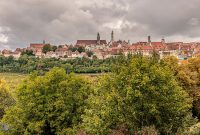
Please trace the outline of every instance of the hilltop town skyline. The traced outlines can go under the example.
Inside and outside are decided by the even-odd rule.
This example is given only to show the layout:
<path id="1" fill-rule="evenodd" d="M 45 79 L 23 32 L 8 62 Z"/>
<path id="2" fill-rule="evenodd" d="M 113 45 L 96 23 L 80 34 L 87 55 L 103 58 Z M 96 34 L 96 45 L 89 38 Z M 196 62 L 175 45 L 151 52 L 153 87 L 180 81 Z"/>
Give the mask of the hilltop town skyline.
<path id="1" fill-rule="evenodd" d="M 109 41 L 102 39 L 100 33 L 98 32 L 95 39 L 90 40 L 82 39 L 78 39 L 75 44 L 71 44 L 55 45 L 47 43 L 44 39 L 42 43 L 31 43 L 27 47 L 23 48 L 17 48 L 14 50 L 6 49 L 0 50 L 0 55 L 7 57 L 13 57 L 18 60 L 22 55 L 34 56 L 40 58 L 59 58 L 64 60 L 71 59 L 79 58 L 100 59 L 106 59 L 111 57 L 115 57 L 119 56 L 123 54 L 126 56 L 129 54 L 141 54 L 145 56 L 151 56 L 155 53 L 157 53 L 161 59 L 165 57 L 172 56 L 176 57 L 180 60 L 185 60 L 190 58 L 199 56 L 200 52 L 200 42 L 192 42 L 188 43 L 180 42 L 166 42 L 164 37 L 159 41 L 153 41 L 149 35 L 146 41 L 141 41 L 133 43 L 129 41 L 121 40 L 115 40 L 115 35 L 113 30 L 110 34 L 110 39 Z"/>
<path id="2" fill-rule="evenodd" d="M 178 40 L 180 39 L 175 40 L 171 40 L 171 41 L 165 39 L 168 39 L 168 37 L 162 36 L 159 38 L 155 38 L 150 35 L 148 35 L 144 38 L 140 38 L 142 39 L 137 41 L 132 42 L 132 41 L 128 39 L 129 40 L 121 39 L 117 39 L 115 38 L 119 36 L 116 36 L 115 31 L 112 30 L 110 33 L 110 36 L 105 38 L 105 36 L 102 37 L 102 34 L 98 32 L 97 32 L 96 38 L 94 34 L 93 38 L 84 39 L 84 38 L 77 39 L 74 41 L 70 43 L 65 42 L 61 43 L 54 43 L 47 41 L 49 40 L 43 39 L 44 40 L 30 42 L 25 44 L 25 46 L 14 46 L 13 48 L 5 47 L 0 46 L 0 50 L 6 50 L 4 49 L 14 50 L 18 48 L 25 48 L 29 46 L 31 44 L 48 44 L 57 46 L 62 45 L 66 45 L 75 46 L 77 45 L 79 41 L 93 41 L 91 40 L 95 41 L 98 37 L 97 36 L 101 36 L 99 37 L 104 43 L 105 44 L 109 44 L 109 42 L 113 41 L 117 42 L 120 41 L 124 41 L 128 43 L 129 45 L 133 45 L 138 43 L 141 42 L 150 42 L 147 40 L 149 40 L 148 38 L 150 37 L 152 42 L 162 42 L 163 38 L 164 39 L 166 43 L 179 43 L 177 42 L 186 43 L 200 43 L 200 40 Z"/>

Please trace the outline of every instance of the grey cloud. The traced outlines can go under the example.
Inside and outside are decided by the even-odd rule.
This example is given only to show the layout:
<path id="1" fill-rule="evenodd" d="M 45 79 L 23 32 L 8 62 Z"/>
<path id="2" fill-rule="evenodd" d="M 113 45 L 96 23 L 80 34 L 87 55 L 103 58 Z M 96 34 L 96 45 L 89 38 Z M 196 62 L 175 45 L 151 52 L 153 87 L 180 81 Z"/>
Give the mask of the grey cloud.
<path id="1" fill-rule="evenodd" d="M 119 0 L 73 0 L 75 1 L 67 0 L 0 0 L 0 28 L 6 28 L 10 30 L 0 31 L 1 38 L 0 43 L 0 48 L 11 47 L 9 48 L 23 47 L 27 46 L 30 42 L 40 42 L 44 39 L 51 43 L 55 44 L 74 43 L 78 39 L 91 39 L 96 38 L 96 34 L 99 30 L 101 37 L 110 40 L 110 33 L 112 29 L 115 31 L 115 39 L 123 39 L 127 40 L 129 39 L 134 42 L 138 41 L 145 40 L 147 35 L 152 35 L 155 40 L 159 40 L 163 36 L 167 37 L 167 41 L 174 41 L 178 40 L 189 41 L 200 41 L 200 16 L 199 12 L 200 8 L 200 0 Z M 8 37 L 8 42 L 1 42 L 5 37 Z"/>

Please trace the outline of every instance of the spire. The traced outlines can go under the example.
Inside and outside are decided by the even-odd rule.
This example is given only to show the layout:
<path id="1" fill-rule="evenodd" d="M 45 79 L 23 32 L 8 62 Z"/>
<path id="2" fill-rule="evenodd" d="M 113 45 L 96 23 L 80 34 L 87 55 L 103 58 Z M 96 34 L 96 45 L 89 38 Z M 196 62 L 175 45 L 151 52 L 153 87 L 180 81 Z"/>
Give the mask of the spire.
<path id="1" fill-rule="evenodd" d="M 165 41 L 164 35 L 161 40 L 161 41 L 164 45 Z"/>
<path id="2" fill-rule="evenodd" d="M 111 42 L 115 41 L 114 40 L 114 31 L 112 31 L 111 34 Z"/>
<path id="3" fill-rule="evenodd" d="M 148 43 L 151 43 L 151 36 L 148 36 Z"/>
<path id="4" fill-rule="evenodd" d="M 100 44 L 100 35 L 98 31 L 97 36 L 97 43 Z"/>

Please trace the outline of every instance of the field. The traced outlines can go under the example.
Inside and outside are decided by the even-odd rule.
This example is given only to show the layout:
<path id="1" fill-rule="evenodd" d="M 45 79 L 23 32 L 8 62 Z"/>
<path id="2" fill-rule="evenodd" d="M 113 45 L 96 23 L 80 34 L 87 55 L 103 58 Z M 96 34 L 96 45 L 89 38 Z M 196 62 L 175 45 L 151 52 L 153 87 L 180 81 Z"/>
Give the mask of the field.
<path id="1" fill-rule="evenodd" d="M 25 79 L 27 75 L 25 74 L 11 73 L 0 73 L 0 79 L 4 79 L 8 84 L 10 86 L 10 90 L 13 91 L 14 91 L 17 86 Z"/>
<path id="2" fill-rule="evenodd" d="M 0 73 L 0 79 L 4 79 L 8 84 L 9 86 L 11 91 L 14 91 L 19 84 L 28 76 L 27 74 L 11 73 Z M 90 81 L 96 82 L 94 81 L 98 78 L 96 77 L 101 75 L 103 74 L 77 74 L 85 77 L 87 77 L 85 78 L 92 80 Z"/>

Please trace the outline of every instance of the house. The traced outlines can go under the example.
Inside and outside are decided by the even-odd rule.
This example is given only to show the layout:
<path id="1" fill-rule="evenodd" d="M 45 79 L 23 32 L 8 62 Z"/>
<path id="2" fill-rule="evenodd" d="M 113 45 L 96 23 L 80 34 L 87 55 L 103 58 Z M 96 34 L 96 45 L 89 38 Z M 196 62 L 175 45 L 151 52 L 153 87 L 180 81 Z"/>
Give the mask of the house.
<path id="1" fill-rule="evenodd" d="M 93 56 L 96 56 L 97 59 L 104 59 L 104 54 L 103 50 L 98 49 L 94 49 L 96 50 L 93 50 Z"/>
<path id="2" fill-rule="evenodd" d="M 114 41 L 108 45 L 110 46 L 108 47 L 118 47 L 119 48 L 124 47 L 129 45 L 129 43 L 124 40 L 125 41 L 119 40 L 118 41 Z"/>
<path id="3" fill-rule="evenodd" d="M 50 51 L 45 54 L 45 58 L 59 58 L 59 54 L 58 56 L 57 53 L 52 51 Z"/>
<path id="4" fill-rule="evenodd" d="M 31 46 L 26 49 L 28 50 L 32 50 L 36 57 L 40 57 L 44 56 L 44 55 L 42 51 L 43 47 L 46 45 L 44 40 L 43 43 L 32 43 L 29 45 Z"/>
<path id="5" fill-rule="evenodd" d="M 60 57 L 65 57 L 67 55 L 68 49 L 69 48 L 57 48 L 55 51 L 56 55 Z"/>
<path id="6" fill-rule="evenodd" d="M 175 50 L 167 50 L 163 51 L 159 51 L 160 60 L 161 59 L 162 59 L 169 56 L 173 56 L 178 58 L 177 51 Z"/>
<path id="7" fill-rule="evenodd" d="M 41 51 L 43 50 L 36 50 L 38 51 L 34 51 L 35 56 L 40 58 L 44 56 L 45 54 Z"/>
<path id="8" fill-rule="evenodd" d="M 45 45 L 46 44 L 41 44 L 31 43 L 29 49 L 30 49 L 34 51 L 38 51 L 42 50 Z"/>
<path id="9" fill-rule="evenodd" d="M 76 46 L 80 46 L 84 47 L 88 46 L 92 46 L 105 45 L 107 44 L 106 40 L 102 40 L 100 39 L 100 35 L 101 34 L 97 33 L 97 40 L 77 40 L 75 47 Z"/>
<path id="10" fill-rule="evenodd" d="M 151 45 L 154 50 L 157 51 L 165 50 L 166 49 L 166 45 L 162 42 L 151 42 Z"/>
<path id="11" fill-rule="evenodd" d="M 76 52 L 72 52 L 69 56 L 68 54 L 68 58 L 72 58 L 73 59 L 78 57 L 79 53 L 78 51 L 74 51 Z"/>
<path id="12" fill-rule="evenodd" d="M 10 50 L 3 50 L 2 53 L 5 57 L 13 56 L 16 60 L 17 59 L 21 56 L 21 52 L 19 51 L 14 51 L 14 52 Z"/>
<path id="13" fill-rule="evenodd" d="M 181 48 L 181 44 L 182 46 L 183 42 L 172 42 L 170 43 L 166 43 L 166 46 L 167 50 L 180 50 Z"/>

